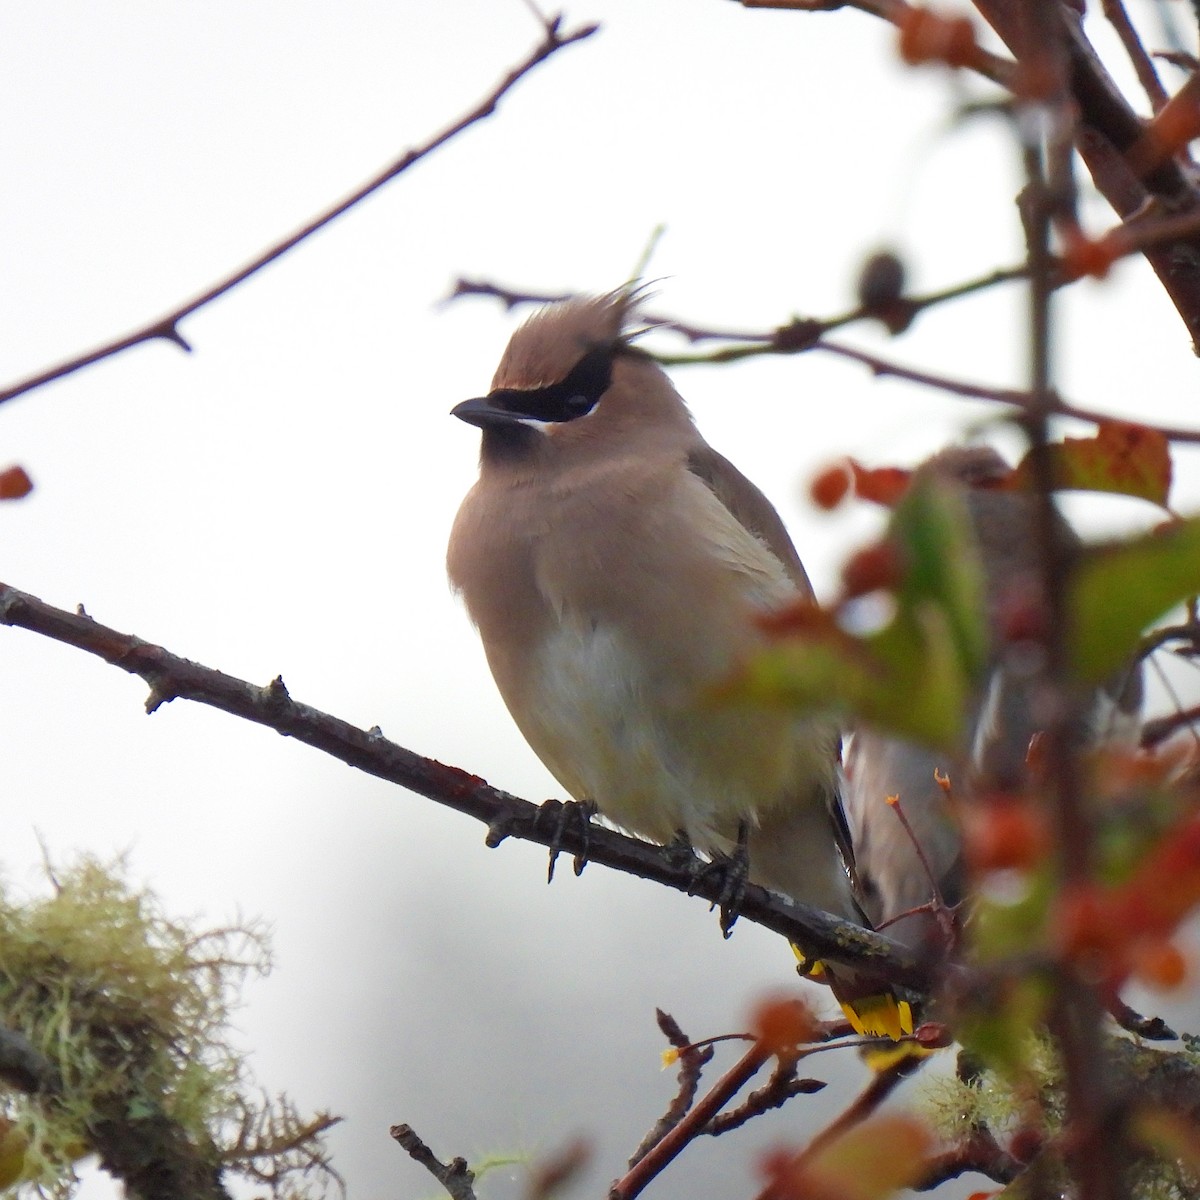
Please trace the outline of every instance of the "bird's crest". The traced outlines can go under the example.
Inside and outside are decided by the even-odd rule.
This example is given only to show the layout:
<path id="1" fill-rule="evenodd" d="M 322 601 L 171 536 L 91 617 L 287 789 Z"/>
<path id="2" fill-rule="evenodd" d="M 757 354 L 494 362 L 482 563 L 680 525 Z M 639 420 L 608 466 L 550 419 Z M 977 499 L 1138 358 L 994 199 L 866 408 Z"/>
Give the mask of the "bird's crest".
<path id="1" fill-rule="evenodd" d="M 553 384 L 563 379 L 584 354 L 596 347 L 624 342 L 625 329 L 634 310 L 643 297 L 642 289 L 623 287 L 599 296 L 583 296 L 549 305 L 537 311 L 513 334 L 492 381 L 492 389 L 534 389 Z"/>

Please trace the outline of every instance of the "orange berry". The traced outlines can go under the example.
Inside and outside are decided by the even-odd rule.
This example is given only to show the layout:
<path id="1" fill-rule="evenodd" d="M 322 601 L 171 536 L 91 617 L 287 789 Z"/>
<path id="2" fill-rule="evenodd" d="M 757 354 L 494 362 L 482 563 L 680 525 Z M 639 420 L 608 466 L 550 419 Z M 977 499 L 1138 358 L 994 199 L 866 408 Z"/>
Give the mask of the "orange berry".
<path id="1" fill-rule="evenodd" d="M 12 466 L 0 472 L 0 500 L 8 500 L 21 498 L 29 494 L 33 487 L 32 481 L 22 466 Z"/>
<path id="2" fill-rule="evenodd" d="M 894 543 L 886 540 L 859 550 L 847 560 L 842 569 L 842 581 L 847 599 L 865 595 L 875 591 L 893 589 L 900 583 L 903 576 L 903 567 L 899 553 Z"/>
<path id="3" fill-rule="evenodd" d="M 850 476 L 845 464 L 836 464 L 826 468 L 817 474 L 810 483 L 810 497 L 816 506 L 828 511 L 838 506 L 850 490 Z"/>
<path id="4" fill-rule="evenodd" d="M 971 868 L 977 872 L 1030 869 L 1043 860 L 1049 844 L 1049 833 L 1044 817 L 1028 803 L 1014 797 L 1001 795 L 969 807 L 964 813 L 964 853 Z"/>
<path id="5" fill-rule="evenodd" d="M 1140 944 L 1133 953 L 1133 969 L 1139 980 L 1148 986 L 1164 991 L 1177 990 L 1188 978 L 1188 964 L 1178 947 L 1166 940 L 1156 940 Z"/>

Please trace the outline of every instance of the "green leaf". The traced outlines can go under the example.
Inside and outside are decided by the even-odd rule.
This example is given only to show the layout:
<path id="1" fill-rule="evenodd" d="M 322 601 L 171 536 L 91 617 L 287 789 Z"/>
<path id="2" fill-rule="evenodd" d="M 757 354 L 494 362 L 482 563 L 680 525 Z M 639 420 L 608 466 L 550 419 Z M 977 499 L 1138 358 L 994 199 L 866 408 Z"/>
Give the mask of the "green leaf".
<path id="1" fill-rule="evenodd" d="M 1135 651 L 1144 630 L 1178 604 L 1200 592 L 1200 518 L 1189 518 L 1127 541 L 1086 549 L 1077 565 L 1070 585 L 1071 657 L 1077 673 L 1084 682 L 1100 682 L 1122 667 Z"/>
<path id="2" fill-rule="evenodd" d="M 970 696 L 985 662 L 987 641 L 983 612 L 982 573 L 970 531 L 970 521 L 960 497 L 936 479 L 928 479 L 911 488 L 897 506 L 889 531 L 902 567 L 895 589 L 896 610 L 889 625 L 866 636 L 854 636 L 838 626 L 832 613 L 820 613 L 755 656 L 724 694 L 741 700 L 828 711 L 862 718 L 880 728 L 921 743 L 954 749 L 960 739 Z"/>
<path id="3" fill-rule="evenodd" d="M 984 581 L 969 515 L 960 493 L 931 477 L 911 488 L 896 509 L 892 524 L 892 537 L 899 543 L 907 566 L 899 594 L 900 610 L 919 610 L 927 600 L 943 612 L 959 663 L 967 675 L 981 671 L 987 655 L 987 633 L 984 618 Z"/>

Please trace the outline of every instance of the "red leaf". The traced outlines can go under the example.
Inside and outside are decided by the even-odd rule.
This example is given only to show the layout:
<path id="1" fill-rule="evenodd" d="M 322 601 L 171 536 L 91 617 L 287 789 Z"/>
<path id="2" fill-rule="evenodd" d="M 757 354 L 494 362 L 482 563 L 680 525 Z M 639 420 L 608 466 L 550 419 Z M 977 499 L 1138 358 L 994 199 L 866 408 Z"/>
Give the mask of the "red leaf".
<path id="1" fill-rule="evenodd" d="M 971 21 L 962 16 L 944 17 L 925 8 L 913 7 L 903 9 L 899 23 L 899 52 L 903 60 L 911 66 L 929 62 L 941 62 L 953 67 L 969 66 L 978 60 L 979 51 Z"/>
<path id="2" fill-rule="evenodd" d="M 907 490 L 912 472 L 903 468 L 891 467 L 867 468 L 850 458 L 848 462 L 853 476 L 856 495 L 860 497 L 891 508 Z"/>
<path id="3" fill-rule="evenodd" d="M 807 1000 L 792 994 L 769 997 L 756 1006 L 751 1018 L 751 1029 L 763 1048 L 777 1057 L 795 1058 L 801 1047 L 814 1041 L 818 1030 L 818 1020 Z"/>
<path id="4" fill-rule="evenodd" d="M 1168 440 L 1159 431 L 1140 425 L 1113 420 L 1100 423 L 1096 436 L 1091 438 L 1070 438 L 1048 447 L 1056 488 L 1067 490 L 1086 490 L 1114 493 L 1145 499 L 1166 508 L 1172 477 L 1172 466 Z M 1029 487 L 1033 475 L 1028 455 L 1013 472 L 1012 485 L 1020 487 Z"/>

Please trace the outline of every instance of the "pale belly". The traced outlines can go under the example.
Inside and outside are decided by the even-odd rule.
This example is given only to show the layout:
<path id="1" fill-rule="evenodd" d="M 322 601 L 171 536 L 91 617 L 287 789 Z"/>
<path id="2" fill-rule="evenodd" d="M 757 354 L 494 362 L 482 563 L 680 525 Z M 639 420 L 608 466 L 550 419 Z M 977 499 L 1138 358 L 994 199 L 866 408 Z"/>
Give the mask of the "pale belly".
<path id="1" fill-rule="evenodd" d="M 681 683 L 658 678 L 616 629 L 602 627 L 583 629 L 560 625 L 532 657 L 523 681 L 522 730 L 532 747 L 573 797 L 592 801 L 610 820 L 652 841 L 667 842 L 682 830 L 699 850 L 728 851 L 743 819 L 754 823 L 780 807 L 794 804 L 831 770 L 831 745 L 825 729 L 774 709 L 735 707 L 715 701 L 710 690 L 720 676 Z"/>

